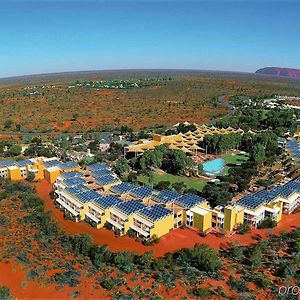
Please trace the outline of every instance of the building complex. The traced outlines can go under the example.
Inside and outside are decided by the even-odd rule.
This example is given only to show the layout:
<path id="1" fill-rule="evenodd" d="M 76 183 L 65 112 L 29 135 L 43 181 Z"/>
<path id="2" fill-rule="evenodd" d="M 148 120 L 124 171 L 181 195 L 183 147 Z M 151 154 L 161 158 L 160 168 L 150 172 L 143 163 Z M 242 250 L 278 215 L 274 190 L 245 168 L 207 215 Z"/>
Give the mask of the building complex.
<path id="1" fill-rule="evenodd" d="M 53 185 L 55 193 L 55 205 L 75 221 L 85 221 L 98 228 L 105 226 L 114 230 L 120 235 L 130 233 L 145 240 L 154 236 L 161 237 L 176 228 L 186 226 L 204 232 L 215 230 L 234 231 L 239 224 L 247 223 L 256 228 L 264 219 L 269 218 L 279 223 L 283 214 L 290 214 L 296 209 L 300 201 L 300 179 L 295 179 L 271 190 L 260 190 L 252 194 L 248 194 L 236 202 L 224 207 L 218 206 L 212 209 L 206 199 L 193 194 L 180 194 L 172 190 L 157 191 L 148 186 L 136 186 L 130 183 L 121 181 L 108 164 L 98 163 L 82 169 L 76 162 L 61 162 L 55 158 L 34 158 L 29 160 L 15 161 L 5 161 L 0 163 L 0 171 L 1 177 L 17 180 L 26 179 L 31 172 L 36 180 L 44 179 Z"/>

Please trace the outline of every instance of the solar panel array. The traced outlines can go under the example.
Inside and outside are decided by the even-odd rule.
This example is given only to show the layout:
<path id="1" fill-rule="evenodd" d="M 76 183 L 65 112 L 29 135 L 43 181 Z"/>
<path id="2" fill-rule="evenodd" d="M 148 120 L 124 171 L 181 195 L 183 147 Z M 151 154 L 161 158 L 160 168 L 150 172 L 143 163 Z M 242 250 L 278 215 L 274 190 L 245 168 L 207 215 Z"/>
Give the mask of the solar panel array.
<path id="1" fill-rule="evenodd" d="M 5 160 L 7 161 L 0 161 L 0 168 L 8 167 L 16 165 L 15 164 L 15 162 L 10 160 Z"/>
<path id="2" fill-rule="evenodd" d="M 85 179 L 84 179 L 80 177 L 72 177 L 74 178 L 69 178 L 63 181 L 63 184 L 68 187 L 74 187 L 80 185 L 84 185 L 82 184 L 86 183 Z"/>
<path id="3" fill-rule="evenodd" d="M 72 161 L 68 162 L 60 163 L 59 167 L 63 170 L 72 169 L 70 168 L 75 168 L 79 167 L 78 163 L 74 162 L 75 161 Z"/>
<path id="4" fill-rule="evenodd" d="M 46 168 L 55 167 L 53 166 L 58 166 L 62 163 L 60 161 L 56 160 L 49 160 L 51 161 L 47 161 L 43 163 L 44 167 Z"/>
<path id="5" fill-rule="evenodd" d="M 185 208 L 191 208 L 205 201 L 206 201 L 206 199 L 196 195 L 192 194 L 186 194 L 182 196 L 179 196 L 181 197 L 175 199 L 174 201 L 176 204 Z"/>
<path id="6" fill-rule="evenodd" d="M 296 192 L 300 192 L 300 183 L 297 181 L 290 181 L 284 185 L 277 188 L 276 187 L 276 192 L 281 196 L 287 197 Z"/>
<path id="7" fill-rule="evenodd" d="M 114 175 L 114 173 L 110 170 L 105 169 L 101 170 L 96 170 L 92 171 L 91 175 L 96 178 L 102 177 L 108 175 Z"/>
<path id="8" fill-rule="evenodd" d="M 105 196 L 104 196 L 97 198 L 94 200 L 93 201 L 94 204 L 98 205 L 104 209 L 105 209 L 116 206 L 118 204 L 122 202 L 123 201 L 119 198 L 113 195 L 107 195 Z"/>
<path id="9" fill-rule="evenodd" d="M 142 187 L 137 187 L 133 190 L 131 190 L 129 194 L 134 197 L 138 199 L 142 199 L 150 197 L 154 192 L 155 194 L 155 190 L 147 186 L 140 186 Z"/>
<path id="10" fill-rule="evenodd" d="M 110 184 L 115 183 L 120 181 L 120 179 L 115 177 L 111 175 L 107 175 L 102 177 L 96 178 L 95 179 L 95 183 L 99 184 L 100 186 L 104 186 Z"/>
<path id="11" fill-rule="evenodd" d="M 157 194 L 152 195 L 152 199 L 165 204 L 169 202 L 174 202 L 175 199 L 180 197 L 181 195 L 174 191 L 170 190 L 162 190 Z"/>
<path id="12" fill-rule="evenodd" d="M 249 209 L 255 209 L 261 205 L 267 202 L 262 198 L 258 198 L 251 195 L 246 195 L 241 199 L 237 201 L 237 204 Z"/>
<path id="13" fill-rule="evenodd" d="M 287 149 L 290 150 L 295 158 L 300 159 L 300 145 L 297 141 L 293 140 L 289 140 L 288 142 L 287 140 Z"/>
<path id="14" fill-rule="evenodd" d="M 84 193 L 90 191 L 90 189 L 83 185 L 78 185 L 78 186 L 65 189 L 65 190 L 68 194 L 75 195 L 82 193 Z"/>
<path id="15" fill-rule="evenodd" d="M 70 172 L 65 172 L 60 175 L 60 177 L 62 180 L 71 179 L 69 178 L 83 177 L 83 174 L 81 172 L 77 171 L 72 171 Z"/>
<path id="16" fill-rule="evenodd" d="M 145 208 L 139 212 L 140 215 L 147 218 L 154 222 L 160 219 L 166 218 L 165 217 L 173 214 L 172 211 L 159 205 L 153 205 L 153 206 Z"/>
<path id="17" fill-rule="evenodd" d="M 32 165 L 32 161 L 28 159 L 24 159 L 26 160 L 21 160 L 16 162 L 15 164 L 19 167 L 24 167 L 30 165 Z"/>
<path id="18" fill-rule="evenodd" d="M 80 201 L 84 203 L 89 202 L 101 197 L 102 196 L 98 193 L 92 190 L 89 190 L 89 191 L 77 194 L 76 196 Z"/>
<path id="19" fill-rule="evenodd" d="M 114 207 L 126 215 L 128 215 L 128 216 L 134 213 L 142 210 L 146 208 L 146 207 L 143 203 L 139 202 L 136 200 L 129 200 L 131 201 L 122 202 L 115 206 L 117 207 Z"/>
<path id="20" fill-rule="evenodd" d="M 98 163 L 94 164 L 87 166 L 87 169 L 91 171 L 105 170 L 109 170 L 112 168 L 108 165 L 103 163 Z"/>
<path id="21" fill-rule="evenodd" d="M 123 183 L 114 186 L 110 188 L 111 191 L 117 194 L 121 195 L 127 193 L 136 188 L 134 185 L 127 182 L 121 182 Z"/>

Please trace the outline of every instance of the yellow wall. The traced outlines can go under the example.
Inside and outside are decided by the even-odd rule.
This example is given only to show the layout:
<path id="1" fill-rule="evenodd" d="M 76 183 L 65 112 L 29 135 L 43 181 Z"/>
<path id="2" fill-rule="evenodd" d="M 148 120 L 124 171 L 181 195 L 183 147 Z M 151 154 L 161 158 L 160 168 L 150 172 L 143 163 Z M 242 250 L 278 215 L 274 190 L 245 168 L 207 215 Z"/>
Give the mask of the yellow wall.
<path id="1" fill-rule="evenodd" d="M 61 171 L 59 170 L 50 171 L 46 169 L 44 171 L 44 176 L 46 180 L 50 183 L 54 183 L 59 175 L 61 174 Z"/>
<path id="2" fill-rule="evenodd" d="M 154 223 L 154 227 L 150 230 L 150 236 L 151 238 L 154 234 L 155 235 L 159 238 L 164 235 L 168 233 L 172 228 L 173 230 L 173 224 L 174 220 L 173 215 L 170 215 Z"/>
<path id="3" fill-rule="evenodd" d="M 8 178 L 12 180 L 12 181 L 16 181 L 24 179 L 23 178 L 21 175 L 21 173 L 20 168 L 12 168 L 14 169 L 8 168 Z"/>
<path id="4" fill-rule="evenodd" d="M 280 211 L 277 216 L 276 222 L 278 223 L 282 218 L 282 214 L 283 202 L 281 201 L 273 201 L 268 204 L 266 206 L 272 209 L 280 208 Z"/>
<path id="5" fill-rule="evenodd" d="M 224 212 L 224 229 L 228 231 L 231 231 L 238 226 L 238 225 L 243 223 L 244 221 L 244 212 L 243 210 L 237 211 L 237 208 L 235 207 L 225 207 Z"/>
<path id="6" fill-rule="evenodd" d="M 201 232 L 205 232 L 207 229 L 211 228 L 212 224 L 211 219 L 212 221 L 212 214 L 209 210 L 205 215 L 202 215 L 194 213 L 194 227 L 198 228 Z"/>

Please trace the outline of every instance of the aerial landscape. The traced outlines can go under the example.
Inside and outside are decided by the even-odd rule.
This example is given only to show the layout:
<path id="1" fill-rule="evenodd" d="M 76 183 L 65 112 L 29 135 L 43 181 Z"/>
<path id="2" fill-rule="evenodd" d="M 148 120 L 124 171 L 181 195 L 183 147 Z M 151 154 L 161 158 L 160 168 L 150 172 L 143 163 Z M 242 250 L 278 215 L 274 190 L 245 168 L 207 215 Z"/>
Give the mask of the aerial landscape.
<path id="1" fill-rule="evenodd" d="M 17 299 L 181 299 L 300 299 L 300 66 L 299 54 L 300 4 L 295 1 L 218 0 L 214 1 L 151 0 L 61 0 L 5 0 L 0 3 L 1 46 L 0 54 L 0 300 Z"/>

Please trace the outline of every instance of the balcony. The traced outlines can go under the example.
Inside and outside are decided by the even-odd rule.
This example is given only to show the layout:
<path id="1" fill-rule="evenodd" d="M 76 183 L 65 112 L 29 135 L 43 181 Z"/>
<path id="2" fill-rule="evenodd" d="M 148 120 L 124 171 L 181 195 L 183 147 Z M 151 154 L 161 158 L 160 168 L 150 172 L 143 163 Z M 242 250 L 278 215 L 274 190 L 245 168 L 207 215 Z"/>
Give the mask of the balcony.
<path id="1" fill-rule="evenodd" d="M 123 230 L 124 226 L 121 224 L 112 219 L 113 218 L 108 218 L 107 221 L 108 222 L 115 227 L 121 230 Z"/>
<path id="2" fill-rule="evenodd" d="M 97 218 L 97 217 L 92 214 L 88 212 L 84 215 L 87 217 L 96 223 L 97 223 L 97 224 L 101 222 L 101 220 Z"/>
<path id="3" fill-rule="evenodd" d="M 57 200 L 56 198 L 56 202 L 60 204 L 60 205 L 66 209 L 73 215 L 76 217 L 79 215 L 79 212 L 70 207 L 69 205 L 64 202 L 60 199 L 58 198 Z"/>

